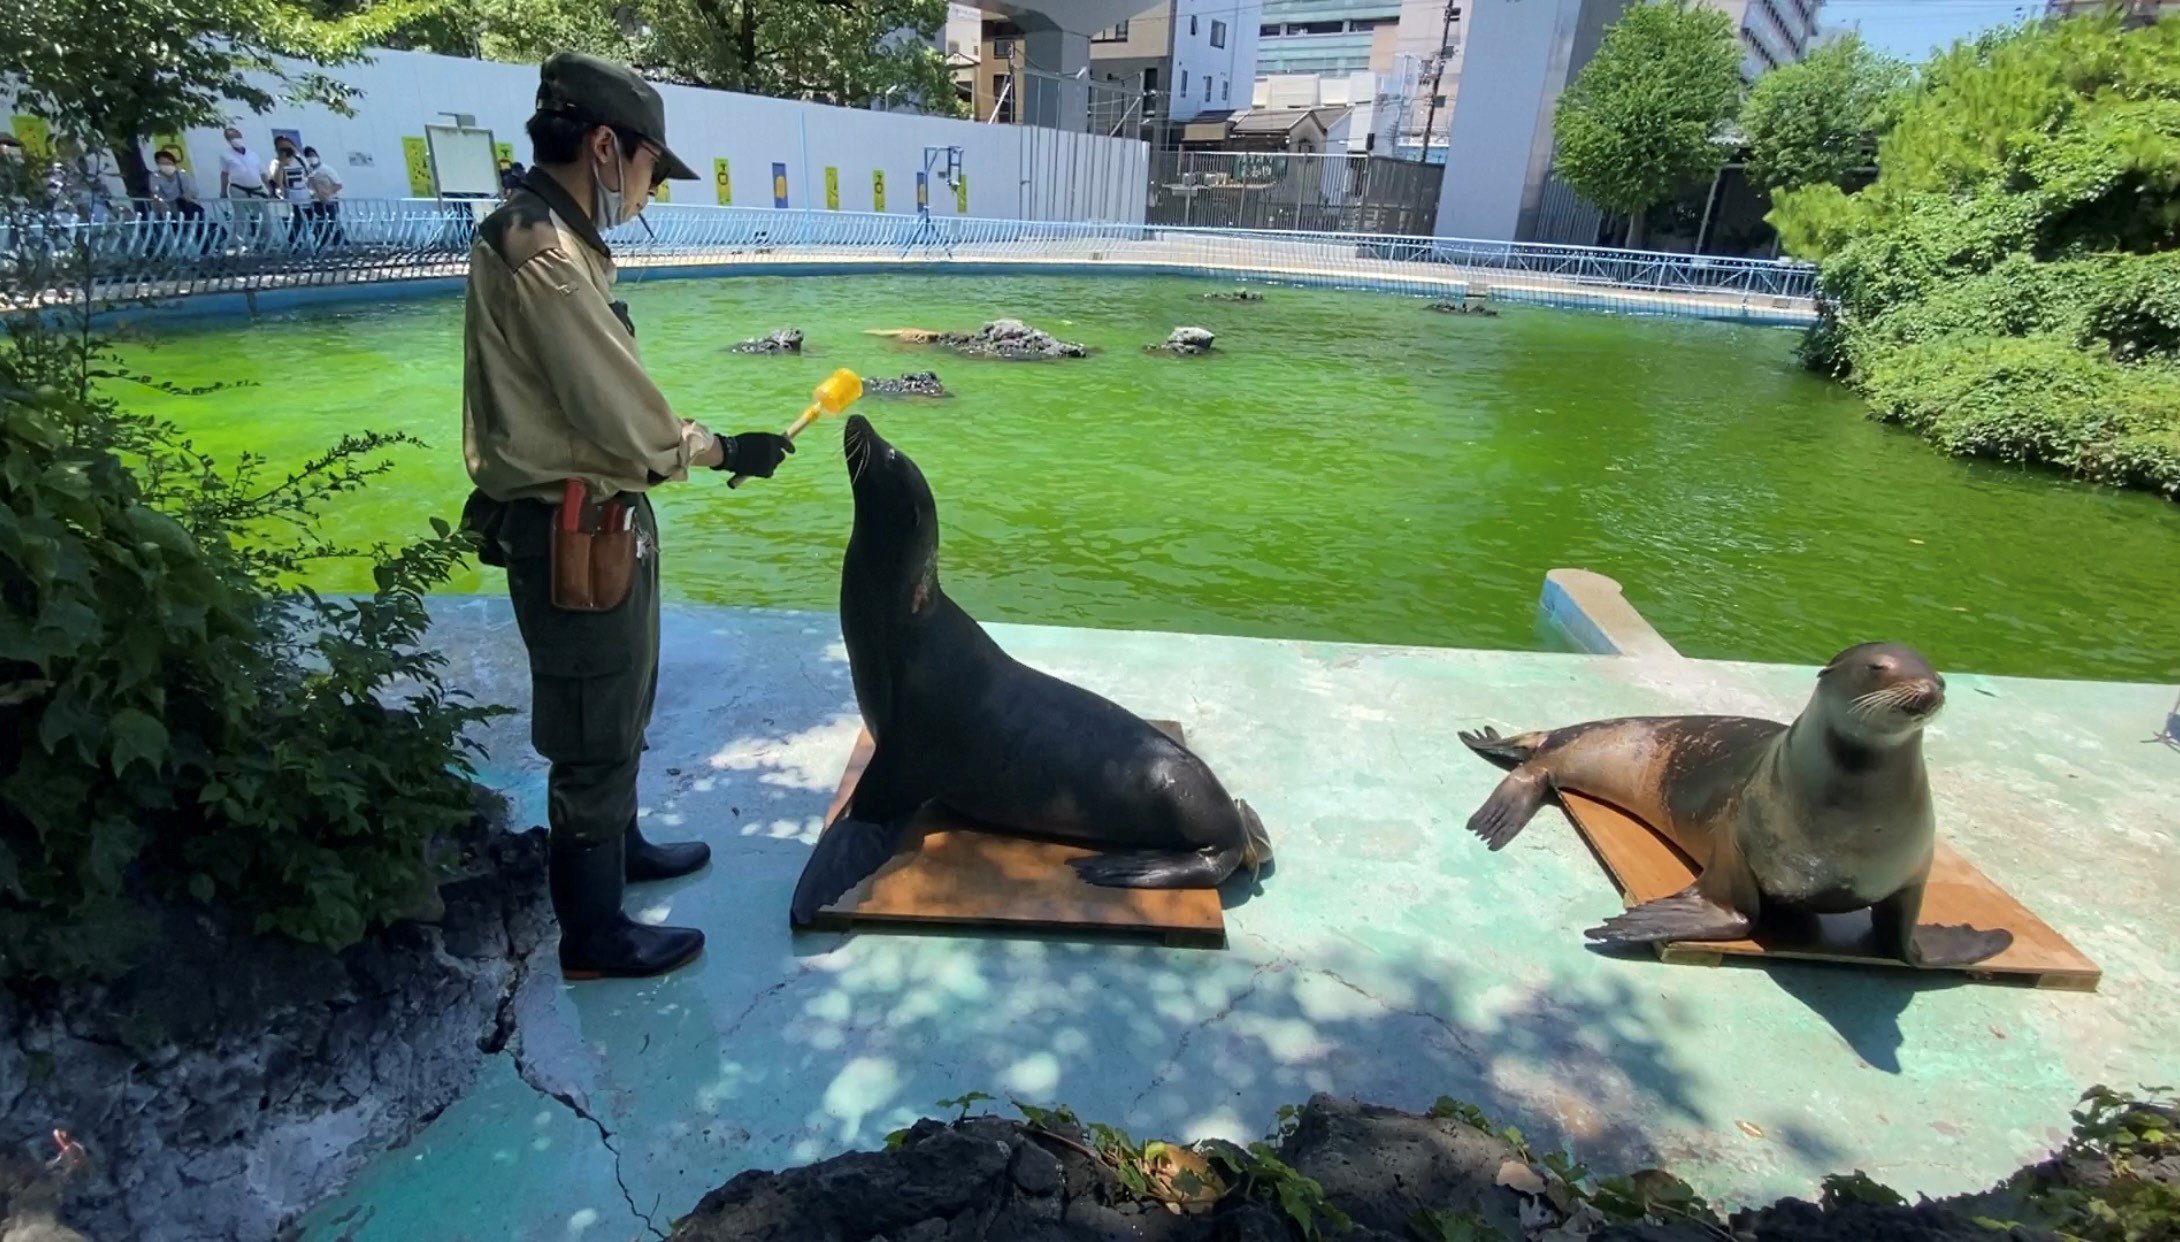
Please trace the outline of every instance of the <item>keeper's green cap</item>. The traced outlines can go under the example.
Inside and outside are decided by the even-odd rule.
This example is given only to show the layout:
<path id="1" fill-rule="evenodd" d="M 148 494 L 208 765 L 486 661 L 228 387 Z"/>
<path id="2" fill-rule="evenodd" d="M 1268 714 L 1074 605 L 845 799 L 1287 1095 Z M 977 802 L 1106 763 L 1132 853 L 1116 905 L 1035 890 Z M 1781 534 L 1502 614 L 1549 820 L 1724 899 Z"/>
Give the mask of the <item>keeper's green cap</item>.
<path id="1" fill-rule="evenodd" d="M 557 52 L 542 64 L 536 109 L 565 113 L 590 123 L 614 126 L 632 131 L 658 148 L 664 177 L 675 180 L 698 180 L 698 175 L 667 147 L 663 101 L 656 89 L 627 66 L 578 52 Z"/>

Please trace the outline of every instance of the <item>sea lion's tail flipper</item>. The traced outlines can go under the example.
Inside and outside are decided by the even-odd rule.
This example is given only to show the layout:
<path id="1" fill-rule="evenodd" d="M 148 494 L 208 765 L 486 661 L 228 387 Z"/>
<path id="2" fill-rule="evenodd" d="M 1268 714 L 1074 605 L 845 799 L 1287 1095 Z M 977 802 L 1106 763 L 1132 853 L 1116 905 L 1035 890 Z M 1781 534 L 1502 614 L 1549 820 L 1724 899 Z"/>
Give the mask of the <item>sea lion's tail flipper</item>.
<path id="1" fill-rule="evenodd" d="M 806 864 L 792 898 L 790 916 L 792 927 L 808 927 L 819 910 L 833 903 L 878 870 L 896 851 L 906 819 L 884 824 L 843 817 L 824 831 Z"/>
<path id="2" fill-rule="evenodd" d="M 1739 939 L 1751 930 L 1751 921 L 1745 914 L 1715 902 L 1693 886 L 1679 893 L 1640 904 L 1583 933 L 1587 939 L 1606 944 L 1638 944 L 1680 941 L 1711 941 Z"/>
<path id="3" fill-rule="evenodd" d="M 1517 766 L 1499 784 L 1481 807 L 1470 818 L 1466 827 L 1485 842 L 1492 851 L 1500 850 L 1513 839 L 1553 795 L 1551 776 L 1540 766 Z M 1486 753 L 1473 742 L 1469 743 L 1481 753 Z"/>
<path id="4" fill-rule="evenodd" d="M 1496 729 L 1488 726 L 1478 731 L 1457 733 L 1458 738 L 1475 753 L 1503 769 L 1512 770 L 1531 759 L 1540 748 L 1546 733 L 1528 733 L 1509 738 L 1501 736 Z"/>

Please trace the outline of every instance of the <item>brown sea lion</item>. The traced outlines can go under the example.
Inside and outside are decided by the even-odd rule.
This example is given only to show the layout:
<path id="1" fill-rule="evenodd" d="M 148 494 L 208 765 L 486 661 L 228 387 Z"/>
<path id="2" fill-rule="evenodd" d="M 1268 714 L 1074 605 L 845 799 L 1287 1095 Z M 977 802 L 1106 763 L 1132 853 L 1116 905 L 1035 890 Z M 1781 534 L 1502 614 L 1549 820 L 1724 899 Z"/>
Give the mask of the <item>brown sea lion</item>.
<path id="1" fill-rule="evenodd" d="M 1917 966 L 1965 966 L 1991 957 L 2011 945 L 2010 931 L 1919 924 L 1935 842 L 1935 820 L 1921 748 L 1922 732 L 1944 703 L 1944 681 L 1918 652 L 1896 644 L 1864 644 L 1840 653 L 1820 672 L 1816 692 L 1793 725 L 1741 717 L 1695 716 L 1612 719 L 1502 739 L 1493 729 L 1460 735 L 1465 745 L 1510 772 L 1467 825 L 1494 850 L 1501 849 L 1559 791 L 1575 792 L 1619 807 L 1665 835 L 1700 869 L 1697 883 L 1680 893 L 1637 906 L 1584 933 L 1592 940 L 1617 944 L 1740 939 L 1758 925 L 1871 908 L 1879 950 Z"/>

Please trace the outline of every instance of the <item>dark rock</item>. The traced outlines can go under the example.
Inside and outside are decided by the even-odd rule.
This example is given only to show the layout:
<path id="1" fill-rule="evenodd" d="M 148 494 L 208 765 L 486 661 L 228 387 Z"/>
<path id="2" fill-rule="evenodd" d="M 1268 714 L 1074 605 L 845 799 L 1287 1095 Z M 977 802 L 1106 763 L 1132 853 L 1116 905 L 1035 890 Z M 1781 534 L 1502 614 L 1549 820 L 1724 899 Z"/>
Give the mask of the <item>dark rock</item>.
<path id="1" fill-rule="evenodd" d="M 1496 1184 L 1502 1166 L 1520 1158 L 1507 1142 L 1457 1120 L 1423 1117 L 1319 1094 L 1302 1111 L 1297 1129 L 1282 1143 L 1281 1157 L 1299 1172 L 1321 1183 L 1328 1203 L 1346 1213 L 1358 1226 L 1399 1236 L 1407 1233 L 1411 1216 L 1420 1208 L 1470 1213 L 1510 1237 L 1522 1236 L 1519 1217 L 1520 1195 Z"/>
<path id="2" fill-rule="evenodd" d="M 1485 301 L 1468 301 L 1456 302 L 1443 300 L 1430 303 L 1428 309 L 1438 313 L 1487 317 L 1497 317 L 1500 312 Z"/>
<path id="3" fill-rule="evenodd" d="M 777 330 L 764 337 L 745 340 L 730 347 L 731 352 L 750 354 L 801 354 L 805 338 L 799 328 L 790 327 Z"/>
<path id="4" fill-rule="evenodd" d="M 1062 1166 L 1057 1158 L 1033 1141 L 1023 1141 L 1016 1150 L 1010 1171 L 1017 1188 L 1025 1194 L 1034 1197 L 1047 1197 L 1056 1195 L 1063 1185 Z"/>
<path id="5" fill-rule="evenodd" d="M 967 356 L 1004 360 L 1035 360 L 1085 357 L 1089 351 L 1085 345 L 1061 340 L 1015 319 L 999 319 L 987 323 L 971 334 L 913 329 L 892 333 L 897 339 L 912 343 L 940 345 Z"/>
<path id="6" fill-rule="evenodd" d="M 948 1129 L 887 1152 L 855 1152 L 784 1173 L 745 1172 L 705 1197 L 672 1235 L 681 1242 L 800 1242 L 818 1239 L 866 1239 L 881 1233 L 892 1239 L 946 1237 L 945 1224 L 974 1209 L 996 1210 L 1006 1192 L 1005 1174 L 1013 1154 L 1008 1142 Z M 911 1234 L 911 1229 L 925 1229 L 936 1217 L 942 1229 L 936 1233 Z"/>
<path id="7" fill-rule="evenodd" d="M 933 398 L 948 398 L 954 394 L 945 389 L 938 376 L 930 371 L 905 372 L 899 379 L 865 379 L 863 391 L 866 396 L 911 396 Z"/>
<path id="8" fill-rule="evenodd" d="M 1200 295 L 1202 301 L 1229 303 L 1247 303 L 1260 302 L 1265 299 L 1261 293 L 1245 290 L 1233 290 L 1207 293 Z"/>
<path id="9" fill-rule="evenodd" d="M 1183 326 L 1174 328 L 1165 341 L 1146 348 L 1150 352 L 1162 352 L 1180 356 L 1197 356 L 1212 352 L 1215 334 L 1201 327 Z"/>
<path id="10" fill-rule="evenodd" d="M 274 1238 L 301 1212 L 335 1191 L 370 1158 L 406 1140 L 468 1088 L 486 1051 L 503 1046 L 510 1005 L 552 928 L 544 894 L 544 833 L 509 834 L 494 811 L 442 846 L 458 875 L 441 886 L 444 926 L 397 925 L 340 954 L 253 933 L 245 920 L 189 904 L 158 911 L 161 951 L 155 960 L 110 983 L 0 993 L 0 1152 L 53 1151 L 50 1131 L 65 1128 L 89 1157 L 64 1188 L 61 1215 L 94 1238 L 242 1242 Z"/>

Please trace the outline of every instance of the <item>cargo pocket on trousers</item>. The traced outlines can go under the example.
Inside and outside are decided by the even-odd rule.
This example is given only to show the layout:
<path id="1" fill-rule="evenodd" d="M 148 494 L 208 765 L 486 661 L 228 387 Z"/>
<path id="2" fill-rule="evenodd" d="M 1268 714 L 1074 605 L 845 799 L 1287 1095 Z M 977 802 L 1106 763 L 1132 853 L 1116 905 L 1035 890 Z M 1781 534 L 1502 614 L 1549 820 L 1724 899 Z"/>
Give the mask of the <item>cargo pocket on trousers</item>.
<path id="1" fill-rule="evenodd" d="M 540 674 L 533 676 L 532 747 L 550 762 L 601 763 L 623 759 L 636 752 L 641 740 L 629 723 L 633 712 L 628 703 L 633 677 L 626 673 L 591 677 L 572 677 Z"/>

